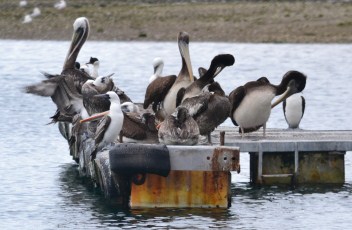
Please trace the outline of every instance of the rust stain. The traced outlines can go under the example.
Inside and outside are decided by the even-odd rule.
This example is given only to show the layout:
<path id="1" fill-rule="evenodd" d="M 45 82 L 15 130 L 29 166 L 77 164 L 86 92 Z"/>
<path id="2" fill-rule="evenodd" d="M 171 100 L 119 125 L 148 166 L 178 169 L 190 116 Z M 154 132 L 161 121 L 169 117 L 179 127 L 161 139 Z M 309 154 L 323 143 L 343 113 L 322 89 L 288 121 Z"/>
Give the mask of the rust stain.
<path id="1" fill-rule="evenodd" d="M 211 160 L 211 167 L 213 171 L 237 171 L 239 174 L 240 168 L 240 159 L 239 151 L 223 147 L 219 147 L 214 149 L 213 154 Z M 228 163 L 226 162 L 230 162 L 230 164 Z"/>
<path id="2" fill-rule="evenodd" d="M 146 182 L 141 185 L 132 184 L 131 193 L 131 208 L 146 207 L 219 207 L 226 208 L 230 206 L 229 199 L 231 190 L 229 189 L 231 181 L 231 174 L 227 172 L 195 171 L 171 171 L 168 177 L 164 177 L 147 173 Z"/>

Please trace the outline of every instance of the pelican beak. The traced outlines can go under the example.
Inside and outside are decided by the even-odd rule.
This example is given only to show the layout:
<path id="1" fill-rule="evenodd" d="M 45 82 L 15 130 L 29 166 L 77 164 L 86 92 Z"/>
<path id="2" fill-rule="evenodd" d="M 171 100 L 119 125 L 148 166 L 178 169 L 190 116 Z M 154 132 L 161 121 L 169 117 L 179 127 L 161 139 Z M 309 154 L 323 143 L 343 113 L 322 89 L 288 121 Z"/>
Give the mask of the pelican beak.
<path id="1" fill-rule="evenodd" d="M 80 120 L 80 123 L 83 123 L 95 120 L 102 118 L 102 117 L 107 115 L 109 114 L 109 110 L 101 113 L 99 113 L 95 114 L 90 117 L 89 117 L 85 119 Z"/>
<path id="2" fill-rule="evenodd" d="M 289 84 L 286 91 L 271 105 L 271 108 L 273 108 L 281 102 L 285 100 L 287 98 L 293 94 L 297 92 L 297 90 L 296 90 L 294 82 L 292 80 L 292 84 Z"/>
<path id="3" fill-rule="evenodd" d="M 186 66 L 187 64 L 187 68 L 189 75 L 190 81 L 193 82 L 194 80 L 193 72 L 190 57 L 188 43 L 184 42 L 186 41 L 181 41 L 180 44 L 180 50 L 185 60 Z"/>

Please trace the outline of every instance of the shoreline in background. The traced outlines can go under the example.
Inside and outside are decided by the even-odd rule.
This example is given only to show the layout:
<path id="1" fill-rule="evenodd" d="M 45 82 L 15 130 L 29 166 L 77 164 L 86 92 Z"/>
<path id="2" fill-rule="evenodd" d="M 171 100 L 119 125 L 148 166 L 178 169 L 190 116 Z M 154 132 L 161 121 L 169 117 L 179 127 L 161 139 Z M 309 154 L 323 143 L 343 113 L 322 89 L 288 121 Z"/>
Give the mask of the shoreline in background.
<path id="1" fill-rule="evenodd" d="M 120 41 L 175 41 L 179 31 L 187 31 L 190 35 L 191 41 L 257 43 L 352 43 L 352 5 L 351 1 L 336 2 L 328 1 L 296 1 L 292 2 L 286 1 L 241 1 L 197 3 L 184 1 L 173 3 L 143 3 L 146 1 L 136 1 L 128 4 L 124 1 L 100 1 L 92 5 L 91 1 L 83 0 L 70 1 L 65 9 L 59 11 L 53 7 L 53 3 L 46 0 L 40 1 L 32 1 L 25 7 L 19 7 L 18 1 L 10 1 L 0 0 L 0 39 L 43 40 L 70 40 L 72 35 L 72 24 L 77 17 L 85 16 L 89 19 L 91 28 L 89 40 Z M 22 23 L 25 14 L 31 13 L 36 5 L 41 11 L 41 15 L 35 18 L 29 23 Z"/>

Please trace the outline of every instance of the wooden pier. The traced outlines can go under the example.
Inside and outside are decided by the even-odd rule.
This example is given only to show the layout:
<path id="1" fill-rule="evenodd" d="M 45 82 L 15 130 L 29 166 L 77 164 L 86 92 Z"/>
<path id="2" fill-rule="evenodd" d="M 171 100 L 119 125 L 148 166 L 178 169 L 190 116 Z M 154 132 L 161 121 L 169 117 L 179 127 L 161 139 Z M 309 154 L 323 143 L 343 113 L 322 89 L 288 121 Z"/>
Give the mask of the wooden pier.
<path id="1" fill-rule="evenodd" d="M 240 172 L 240 152 L 250 153 L 250 181 L 255 184 L 313 184 L 320 183 L 343 184 L 345 179 L 344 162 L 344 156 L 347 151 L 352 151 L 352 131 L 321 131 L 268 129 L 264 138 L 262 130 L 247 134 L 242 138 L 238 132 L 238 128 L 231 127 L 221 127 L 212 133 L 212 145 L 180 146 L 168 146 L 156 144 L 122 143 L 116 145 L 110 149 L 99 152 L 94 162 L 90 161 L 90 155 L 95 141 L 87 135 L 81 135 L 71 153 L 74 159 L 78 162 L 81 175 L 90 177 L 99 186 L 106 197 L 116 200 L 123 205 L 131 208 L 150 207 L 213 207 L 228 208 L 231 204 L 231 171 Z"/>

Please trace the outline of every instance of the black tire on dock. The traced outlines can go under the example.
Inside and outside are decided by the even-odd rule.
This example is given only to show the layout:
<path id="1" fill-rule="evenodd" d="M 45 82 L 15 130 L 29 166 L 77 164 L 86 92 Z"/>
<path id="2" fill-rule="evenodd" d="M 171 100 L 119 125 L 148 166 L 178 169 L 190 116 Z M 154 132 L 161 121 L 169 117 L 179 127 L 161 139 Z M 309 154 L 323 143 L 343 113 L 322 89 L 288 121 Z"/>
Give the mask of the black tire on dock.
<path id="1" fill-rule="evenodd" d="M 170 159 L 169 152 L 166 145 L 157 145 L 137 144 L 126 143 L 122 144 L 119 144 L 109 151 L 110 157 L 110 166 L 112 171 L 118 174 L 125 174 L 129 175 L 149 173 L 154 174 L 160 175 L 165 177 L 168 176 L 170 169 Z"/>

